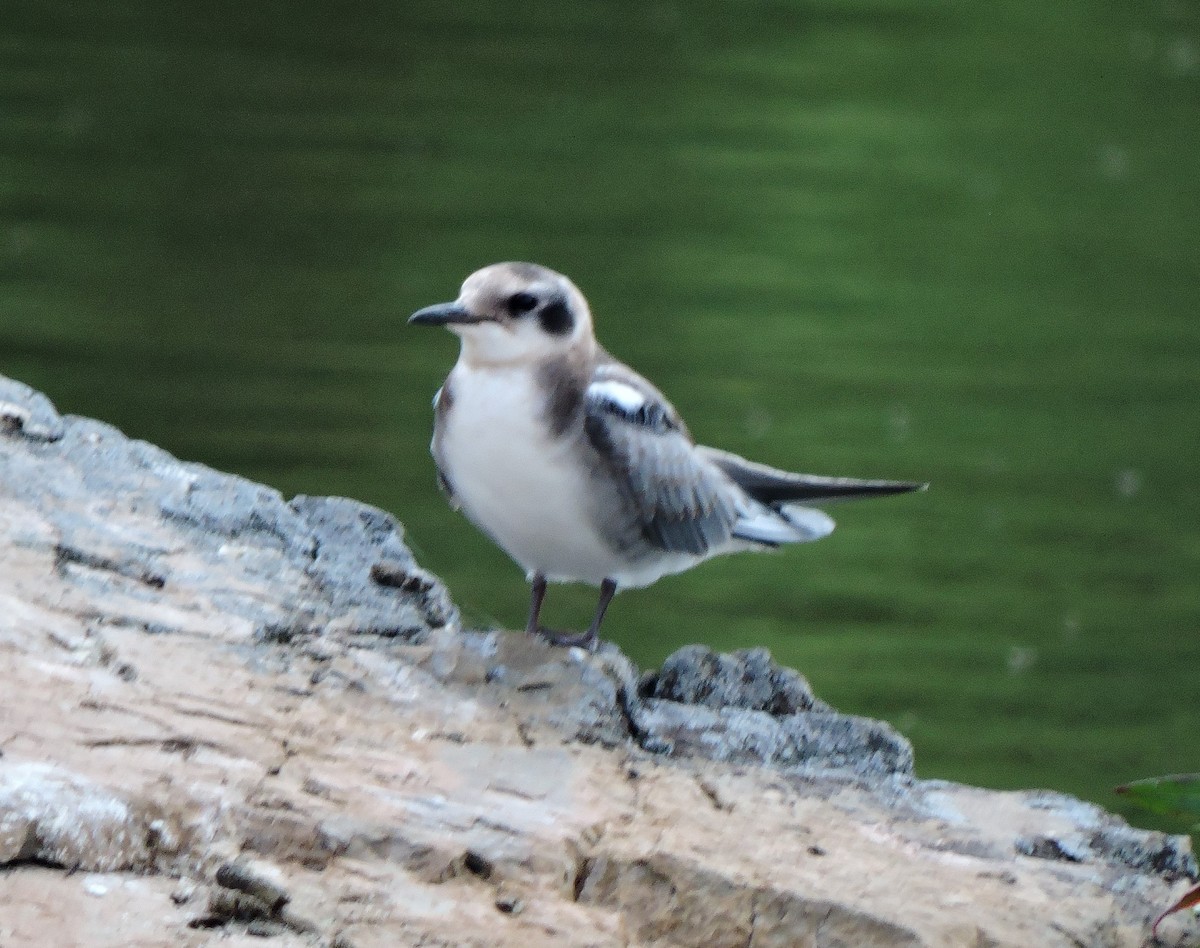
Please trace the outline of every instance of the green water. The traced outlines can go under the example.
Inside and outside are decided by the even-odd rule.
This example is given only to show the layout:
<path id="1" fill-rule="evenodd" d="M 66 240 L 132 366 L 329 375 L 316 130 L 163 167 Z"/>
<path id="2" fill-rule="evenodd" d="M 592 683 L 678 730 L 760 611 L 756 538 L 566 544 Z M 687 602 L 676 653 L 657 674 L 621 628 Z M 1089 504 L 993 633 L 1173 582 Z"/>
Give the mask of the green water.
<path id="1" fill-rule="evenodd" d="M 440 500 L 428 457 L 429 399 L 456 355 L 453 337 L 403 325 L 413 308 L 453 297 L 467 272 L 496 259 L 533 259 L 569 273 L 591 298 L 604 343 L 660 383 L 701 439 L 778 465 L 824 473 L 929 479 L 930 493 L 839 509 L 840 530 L 824 542 L 774 555 L 728 559 L 617 598 L 605 631 L 646 666 L 690 640 L 727 648 L 766 644 L 841 709 L 888 718 L 915 742 L 919 772 L 1001 787 L 1052 786 L 1114 805 L 1113 783 L 1160 772 L 1200 769 L 1200 495 L 1200 323 L 1200 5 L 1087 2 L 712 2 L 239 4 L 5 0 L 0 26 L 0 370 L 46 390 L 64 410 L 96 416 L 179 454 L 296 492 L 350 494 L 395 512 L 425 564 L 445 577 L 471 620 L 519 626 L 527 599 L 520 573 Z M 593 607 L 591 590 L 552 589 L 550 623 L 582 626 Z"/>

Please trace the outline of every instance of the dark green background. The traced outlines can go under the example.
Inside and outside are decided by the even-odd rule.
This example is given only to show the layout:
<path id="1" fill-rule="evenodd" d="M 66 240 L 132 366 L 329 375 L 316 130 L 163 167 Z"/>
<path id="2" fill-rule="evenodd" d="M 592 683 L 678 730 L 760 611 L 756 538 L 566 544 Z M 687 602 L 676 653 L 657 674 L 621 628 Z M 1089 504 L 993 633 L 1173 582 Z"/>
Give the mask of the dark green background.
<path id="1" fill-rule="evenodd" d="M 930 493 L 839 508 L 840 530 L 827 541 L 775 555 L 724 560 L 617 599 L 605 631 L 646 666 L 685 642 L 769 647 L 841 709 L 888 718 L 915 741 L 919 772 L 1003 787 L 1054 786 L 1114 805 L 1111 784 L 1159 772 L 1200 769 L 1200 527 L 1198 415 L 1200 408 L 1200 9 L 1196 2 L 767 2 L 283 3 L 5 0 L 0 26 L 0 370 L 46 390 L 64 410 L 100 417 L 178 454 L 298 492 L 351 494 L 396 513 L 424 563 L 445 577 L 471 620 L 518 626 L 527 596 L 521 574 L 440 500 L 427 454 L 431 396 L 456 355 L 452 337 L 404 326 L 413 308 L 454 297 L 465 274 L 496 259 L 533 259 L 569 273 L 591 298 L 603 342 L 665 389 L 701 439 L 783 466 L 833 474 L 929 479 Z M 591 590 L 552 590 L 551 623 L 580 626 L 591 611 Z"/>

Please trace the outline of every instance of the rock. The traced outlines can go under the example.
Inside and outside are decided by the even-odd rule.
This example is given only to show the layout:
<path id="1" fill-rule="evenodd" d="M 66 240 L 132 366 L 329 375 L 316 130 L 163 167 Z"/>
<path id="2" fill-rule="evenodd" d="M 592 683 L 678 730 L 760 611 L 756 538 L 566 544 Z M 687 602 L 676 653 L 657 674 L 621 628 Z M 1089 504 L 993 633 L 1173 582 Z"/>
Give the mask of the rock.
<path id="1" fill-rule="evenodd" d="M 829 712 L 830 708 L 814 696 L 807 680 L 796 671 L 776 665 L 766 649 L 741 650 L 725 656 L 701 645 L 684 646 L 666 659 L 661 669 L 645 674 L 639 684 L 639 696 L 717 709 L 732 708 L 766 712 L 777 717 L 809 711 Z"/>
<path id="2" fill-rule="evenodd" d="M 798 672 L 778 666 L 764 648 L 719 655 L 701 645 L 686 646 L 667 658 L 661 670 L 643 676 L 638 686 L 638 698 L 628 709 L 634 732 L 642 746 L 680 756 L 698 756 L 721 761 L 765 764 L 812 773 L 845 772 L 871 784 L 913 776 L 913 757 L 910 743 L 885 723 L 837 713 L 814 697 L 807 681 Z"/>
<path id="3" fill-rule="evenodd" d="M 418 640 L 432 629 L 457 624 L 457 614 L 441 584 L 421 571 L 403 543 L 401 528 L 389 514 L 347 499 L 297 497 L 289 503 L 275 490 L 195 464 L 181 463 L 154 446 L 128 439 L 106 424 L 79 418 L 59 418 L 45 397 L 8 379 L 0 379 L 0 405 L 7 417 L 29 419 L 8 432 L 0 458 L 2 492 L 19 542 L 32 528 L 44 531 L 38 539 L 52 536 L 55 570 L 72 589 L 105 602 L 104 623 L 135 625 L 149 631 L 185 631 L 195 616 L 206 612 L 248 625 L 256 637 L 278 640 L 319 634 L 354 637 L 360 646 L 388 638 Z M 410 589 L 379 581 L 378 575 L 404 572 Z M 261 595 L 264 585 L 274 585 L 274 593 Z M 49 434 L 31 438 L 30 430 Z"/>
<path id="4" fill-rule="evenodd" d="M 184 844 L 177 826 L 148 801 L 123 798 L 120 793 L 47 763 L 17 762 L 0 767 L 0 865 L 27 862 L 54 866 L 73 871 L 149 870 L 171 865 Z"/>
<path id="5" fill-rule="evenodd" d="M 766 886 L 759 888 L 739 886 L 722 873 L 673 858 L 656 854 L 630 862 L 603 857 L 589 862 L 579 888 L 579 902 L 610 906 L 636 922 L 629 933 L 636 944 L 673 944 L 735 948 L 748 945 L 790 947 L 810 935 L 816 944 L 853 946 L 857 948 L 913 948 L 927 944 L 917 932 L 869 913 L 856 911 L 837 901 L 816 899 Z"/>
<path id="6" fill-rule="evenodd" d="M 1001 793 L 914 778 L 910 745 L 886 724 L 840 714 L 815 698 L 804 679 L 758 650 L 723 656 L 693 645 L 644 676 L 611 644 L 594 655 L 502 631 L 464 631 L 444 586 L 415 563 L 392 516 L 345 498 L 283 497 L 271 489 L 174 458 L 96 421 L 60 416 L 41 394 L 0 378 L 0 774 L 0 944 L 69 944 L 86 930 L 89 945 L 197 945 L 258 936 L 279 944 L 914 946 L 1142 945 L 1152 920 L 1197 873 L 1186 839 L 1133 829 L 1099 808 L 1054 793 Z M 1176 916 L 1161 927 L 1168 945 L 1196 938 L 1196 925 Z"/>

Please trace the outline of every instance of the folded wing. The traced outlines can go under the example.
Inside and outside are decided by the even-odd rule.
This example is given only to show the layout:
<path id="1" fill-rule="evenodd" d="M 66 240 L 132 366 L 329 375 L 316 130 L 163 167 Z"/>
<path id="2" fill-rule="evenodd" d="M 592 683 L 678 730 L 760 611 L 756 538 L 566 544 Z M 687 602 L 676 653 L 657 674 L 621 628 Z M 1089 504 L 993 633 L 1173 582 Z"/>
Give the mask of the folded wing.
<path id="1" fill-rule="evenodd" d="M 740 492 L 718 468 L 696 453 L 694 444 L 674 409 L 645 382 L 612 378 L 600 373 L 586 390 L 584 402 L 584 426 L 587 437 L 613 475 L 629 508 L 634 511 L 645 540 L 662 550 L 701 555 L 728 542 L 734 534 Z"/>
<path id="2" fill-rule="evenodd" d="M 836 524 L 827 514 L 806 504 L 824 504 L 847 499 L 894 494 L 924 489 L 926 485 L 913 482 L 830 477 L 786 472 L 713 448 L 695 445 L 681 419 L 661 394 L 638 376 L 608 372 L 602 366 L 584 394 L 584 426 L 588 438 L 612 473 L 646 540 L 662 550 L 701 555 L 737 540 L 767 546 L 816 540 L 828 535 Z"/>

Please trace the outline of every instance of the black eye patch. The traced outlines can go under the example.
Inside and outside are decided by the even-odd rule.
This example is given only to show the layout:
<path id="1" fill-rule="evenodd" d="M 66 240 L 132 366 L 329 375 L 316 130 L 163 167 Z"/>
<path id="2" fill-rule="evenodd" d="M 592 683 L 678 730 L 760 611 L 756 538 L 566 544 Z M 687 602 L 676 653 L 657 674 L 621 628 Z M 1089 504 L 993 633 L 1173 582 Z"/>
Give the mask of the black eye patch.
<path id="1" fill-rule="evenodd" d="M 542 329 L 546 332 L 553 335 L 564 335 L 572 329 L 574 320 L 566 302 L 561 299 L 553 299 L 544 306 L 538 313 L 538 318 Z"/>
<path id="2" fill-rule="evenodd" d="M 518 292 L 508 298 L 505 305 L 510 315 L 514 317 L 518 317 L 528 313 L 537 307 L 538 301 L 534 295 L 524 292 Z"/>

